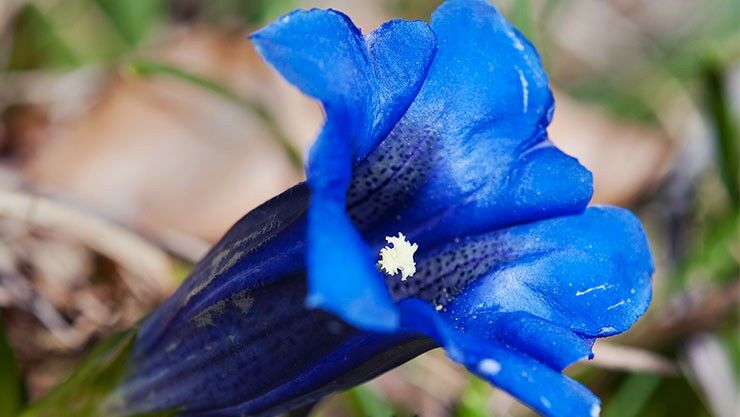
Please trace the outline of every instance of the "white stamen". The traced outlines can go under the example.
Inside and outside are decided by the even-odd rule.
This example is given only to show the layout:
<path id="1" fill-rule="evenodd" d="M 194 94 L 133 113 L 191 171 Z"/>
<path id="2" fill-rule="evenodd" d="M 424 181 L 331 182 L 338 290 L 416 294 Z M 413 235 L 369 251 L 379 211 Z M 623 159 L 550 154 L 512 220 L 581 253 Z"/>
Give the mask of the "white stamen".
<path id="1" fill-rule="evenodd" d="M 592 417 L 598 417 L 600 416 L 601 408 L 599 405 L 595 404 L 592 407 L 590 412 L 591 416 Z"/>
<path id="2" fill-rule="evenodd" d="M 384 272 L 390 275 L 394 275 L 401 271 L 401 280 L 404 281 L 409 277 L 413 276 L 416 271 L 416 266 L 413 257 L 414 253 L 418 248 L 418 244 L 413 244 L 406 240 L 405 236 L 400 231 L 397 237 L 386 237 L 386 241 L 393 246 L 387 246 L 381 249 L 380 254 L 381 258 L 378 264 Z"/>

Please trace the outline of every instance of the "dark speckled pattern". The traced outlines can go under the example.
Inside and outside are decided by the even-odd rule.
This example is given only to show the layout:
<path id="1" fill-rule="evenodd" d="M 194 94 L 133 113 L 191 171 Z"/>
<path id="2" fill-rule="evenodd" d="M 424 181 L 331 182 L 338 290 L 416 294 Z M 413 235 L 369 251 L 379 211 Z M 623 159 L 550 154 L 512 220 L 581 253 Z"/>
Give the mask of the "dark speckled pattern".
<path id="1" fill-rule="evenodd" d="M 354 224 L 361 230 L 366 230 L 388 216 L 395 216 L 408 202 L 416 191 L 424 182 L 433 164 L 435 139 L 431 130 L 399 123 L 388 137 L 365 159 L 354 168 L 352 181 L 347 194 L 347 210 Z"/>
<path id="2" fill-rule="evenodd" d="M 444 306 L 463 290 L 474 280 L 485 274 L 495 267 L 517 257 L 518 252 L 511 248 L 500 235 L 492 234 L 462 239 L 426 253 L 422 252 L 417 263 L 417 272 L 412 278 L 402 281 L 399 276 L 385 277 L 390 289 L 396 301 L 411 297 L 417 297 L 425 300 L 437 306 Z"/>

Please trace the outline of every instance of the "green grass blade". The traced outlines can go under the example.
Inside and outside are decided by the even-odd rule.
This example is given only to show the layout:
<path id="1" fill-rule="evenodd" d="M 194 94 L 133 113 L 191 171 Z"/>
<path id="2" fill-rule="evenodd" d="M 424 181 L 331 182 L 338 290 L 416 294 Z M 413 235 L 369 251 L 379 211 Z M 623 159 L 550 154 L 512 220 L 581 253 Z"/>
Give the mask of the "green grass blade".
<path id="1" fill-rule="evenodd" d="M 24 412 L 20 417 L 100 417 L 104 416 L 101 406 L 123 376 L 130 351 L 136 336 L 136 331 L 132 329 L 117 335 L 100 344 L 76 369 L 68 379 L 55 388 L 47 395 Z"/>
<path id="2" fill-rule="evenodd" d="M 638 417 L 650 398 L 656 391 L 660 384 L 661 380 L 660 376 L 645 374 L 632 374 L 626 378 L 608 402 L 602 414 L 602 417 Z"/>
<path id="3" fill-rule="evenodd" d="M 93 0 L 99 6 L 127 44 L 130 47 L 135 47 L 149 34 L 153 27 L 165 17 L 165 3 L 161 0 Z"/>
<path id="4" fill-rule="evenodd" d="M 491 417 L 488 407 L 488 401 L 492 391 L 490 385 L 486 382 L 472 375 L 469 378 L 467 386 L 454 410 L 453 417 Z"/>
<path id="5" fill-rule="evenodd" d="M 740 242 L 737 237 L 740 233 L 740 210 L 731 210 L 720 218 L 707 220 L 703 224 L 701 234 L 694 240 L 692 249 L 683 257 L 679 266 L 673 271 L 674 277 L 669 284 L 668 290 L 672 293 L 677 293 L 692 285 L 707 286 L 723 285 L 728 287 L 738 277 L 739 268 L 736 255 L 740 249 Z"/>
<path id="6" fill-rule="evenodd" d="M 354 415 L 358 417 L 370 416 L 377 417 L 391 417 L 397 415 L 392 406 L 378 395 L 371 389 L 363 385 L 360 385 L 346 392 L 344 396 L 348 403 L 350 410 L 352 410 Z"/>
<path id="7" fill-rule="evenodd" d="M 707 113 L 714 127 L 717 144 L 717 155 L 722 178 L 733 208 L 740 208 L 740 149 L 739 145 L 740 137 L 737 119 L 733 115 L 727 97 L 728 88 L 724 85 L 723 74 L 719 65 L 712 62 L 707 62 L 704 67 L 703 76 L 706 94 Z"/>
<path id="8" fill-rule="evenodd" d="M 539 45 L 536 38 L 536 24 L 531 0 L 514 0 L 511 11 L 511 20 L 518 29 L 523 34 L 536 45 Z"/>
<path id="9" fill-rule="evenodd" d="M 7 64 L 8 70 L 25 70 L 43 68 L 72 68 L 81 65 L 81 60 L 73 49 L 58 33 L 52 21 L 37 7 L 33 4 L 28 4 L 18 13 L 13 23 L 13 30 L 14 34 Z"/>
<path id="10" fill-rule="evenodd" d="M 11 348 L 5 336 L 3 328 L 0 325 L 0 416 L 4 416 L 13 417 L 19 414 L 25 403 L 26 397 L 24 385 L 22 376 L 18 368 Z"/>

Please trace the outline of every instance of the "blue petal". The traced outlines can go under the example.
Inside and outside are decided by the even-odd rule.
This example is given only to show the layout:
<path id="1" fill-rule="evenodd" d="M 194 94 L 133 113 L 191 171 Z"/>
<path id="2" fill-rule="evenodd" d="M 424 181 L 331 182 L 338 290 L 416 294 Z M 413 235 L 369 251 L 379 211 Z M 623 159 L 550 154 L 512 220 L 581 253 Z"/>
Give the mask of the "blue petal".
<path id="1" fill-rule="evenodd" d="M 375 263 L 362 237 L 346 216 L 344 206 L 331 199 L 314 196 L 309 214 L 309 229 L 310 243 L 308 249 L 309 293 L 306 302 L 309 307 L 320 307 L 333 312 L 353 324 L 362 328 L 381 331 L 395 329 L 398 324 L 398 313 L 383 280 L 375 267 Z"/>
<path id="2" fill-rule="evenodd" d="M 431 25 L 438 39 L 438 50 L 423 86 L 412 106 L 392 132 L 358 168 L 350 190 L 350 209 L 353 219 L 376 240 L 400 230 L 408 230 L 422 246 L 471 233 L 548 217 L 579 212 L 584 209 L 592 194 L 592 175 L 574 159 L 562 153 L 547 140 L 546 128 L 553 113 L 553 100 L 539 56 L 533 46 L 503 18 L 493 6 L 482 0 L 453 0 L 445 3 L 434 13 Z"/>
<path id="3" fill-rule="evenodd" d="M 639 222 L 629 211 L 611 207 L 591 207 L 582 214 L 546 220 L 514 227 L 491 234 L 516 254 L 473 282 L 445 308 L 445 314 L 458 318 L 456 324 L 463 330 L 478 333 L 485 332 L 491 320 L 499 313 L 524 312 L 548 321 L 587 338 L 608 336 L 625 331 L 647 310 L 651 296 L 652 259 L 644 232 Z M 543 330 L 540 342 L 531 338 L 530 343 L 540 343 L 547 349 L 549 334 Z"/>
<path id="4" fill-rule="evenodd" d="M 346 194 L 351 179 L 353 162 L 362 158 L 387 134 L 406 110 L 418 91 L 435 50 L 435 37 L 423 22 L 390 21 L 365 38 L 347 17 L 335 11 L 310 10 L 291 13 L 251 37 L 260 52 L 284 77 L 308 94 L 320 100 L 327 114 L 325 125 L 311 150 L 307 170 L 308 183 L 312 192 L 308 223 L 309 240 L 307 258 L 309 285 L 308 306 L 323 308 L 341 316 L 349 322 L 367 329 L 390 330 L 398 325 L 398 314 L 387 290 L 375 267 L 371 252 L 345 212 Z"/>
<path id="5" fill-rule="evenodd" d="M 402 327 L 408 330 L 414 330 L 433 338 L 444 348 L 450 358 L 464 365 L 472 372 L 511 394 L 546 417 L 597 417 L 600 409 L 600 402 L 587 388 L 536 360 L 512 348 L 491 340 L 479 338 L 472 334 L 456 329 L 453 322 L 436 313 L 429 304 L 412 298 L 399 303 L 402 313 Z"/>
<path id="6" fill-rule="evenodd" d="M 305 184 L 300 184 L 287 190 L 248 213 L 234 225 L 195 267 L 182 285 L 140 325 L 137 350 L 143 353 L 151 349 L 161 349 L 159 341 L 169 333 L 193 319 L 197 314 L 230 294 L 249 287 L 255 287 L 305 270 L 304 253 L 305 249 L 306 215 L 309 197 L 309 191 Z"/>
<path id="7" fill-rule="evenodd" d="M 593 357 L 592 349 L 594 339 L 586 338 L 572 331 L 562 324 L 557 324 L 525 312 L 515 312 L 511 313 L 498 313 L 489 318 L 489 325 L 485 330 L 485 336 L 502 344 L 513 347 L 518 351 L 545 364 L 556 371 L 561 371 L 569 365 L 579 360 Z M 478 318 L 489 316 L 484 311 Z"/>
<path id="8" fill-rule="evenodd" d="M 591 348 L 594 338 L 622 332 L 632 325 L 647 307 L 651 295 L 650 278 L 653 268 L 648 245 L 639 221 L 626 210 L 608 207 L 593 207 L 578 215 L 544 220 L 454 241 L 438 247 L 419 250 L 416 275 L 407 281 L 388 278 L 388 285 L 396 300 L 419 299 L 441 308 L 441 314 L 459 331 L 483 339 L 510 346 L 558 371 L 577 360 L 591 356 Z"/>
<path id="9" fill-rule="evenodd" d="M 360 331 L 319 309 L 307 310 L 303 305 L 306 289 L 305 277 L 301 274 L 284 277 L 268 284 L 252 285 L 240 275 L 243 271 L 231 269 L 221 278 L 232 282 L 231 290 L 187 320 L 181 322 L 159 337 L 153 349 L 143 350 L 139 339 L 131 357 L 127 376 L 112 397 L 109 411 L 114 415 L 151 412 L 177 408 L 180 416 L 211 416 L 274 415 L 364 381 L 429 349 L 431 343 L 412 335 L 379 334 Z"/>
<path id="10" fill-rule="evenodd" d="M 424 121 L 432 119 L 436 116 L 449 134 L 474 133 L 489 129 L 501 138 L 514 138 L 519 142 L 530 140 L 537 141 L 552 117 L 553 98 L 548 86 L 548 80 L 536 49 L 486 0 L 452 0 L 444 3 L 432 15 L 431 26 L 438 38 L 438 51 L 424 86 L 408 117 Z M 422 114 L 423 110 L 435 112 L 432 116 Z"/>
<path id="11" fill-rule="evenodd" d="M 407 109 L 420 87 L 436 49 L 435 36 L 425 22 L 393 20 L 384 24 L 365 38 L 346 15 L 334 10 L 313 9 L 308 11 L 296 10 L 252 35 L 251 39 L 262 56 L 285 78 L 306 94 L 319 100 L 325 108 L 329 120 L 337 117 L 343 131 L 355 157 L 359 159 L 376 146 L 378 141 L 384 137 Z"/>
<path id="12" fill-rule="evenodd" d="M 515 350 L 501 345 L 489 344 L 475 353 L 468 353 L 462 363 L 471 371 L 511 394 L 546 417 L 598 417 L 600 409 L 600 400 L 585 387 L 572 379 Z"/>

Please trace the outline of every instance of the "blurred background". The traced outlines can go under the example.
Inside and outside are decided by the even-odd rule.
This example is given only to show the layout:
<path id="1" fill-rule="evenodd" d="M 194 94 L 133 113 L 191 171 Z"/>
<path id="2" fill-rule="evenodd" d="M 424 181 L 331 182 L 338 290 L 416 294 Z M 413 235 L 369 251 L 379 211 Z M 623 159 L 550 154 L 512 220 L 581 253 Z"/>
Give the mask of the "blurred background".
<path id="1" fill-rule="evenodd" d="M 0 0 L 0 416 L 10 416 L 61 380 L 96 342 L 136 321 L 171 292 L 208 247 L 245 212 L 303 178 L 301 162 L 321 122 L 321 110 L 265 67 L 244 36 L 294 7 L 334 7 L 348 13 L 365 32 L 392 17 L 427 19 L 439 0 L 217 0 Z M 638 213 L 648 230 L 656 261 L 654 301 L 648 314 L 626 335 L 597 342 L 595 361 L 574 365 L 567 371 L 605 399 L 603 417 L 738 417 L 740 258 L 738 115 L 740 111 L 740 2 L 731 0 L 502 0 L 494 2 L 539 48 L 556 93 L 557 109 L 551 132 L 552 140 L 594 172 L 595 203 L 625 205 Z M 433 351 L 360 387 L 322 402 L 316 416 L 514 417 L 534 415 L 504 393 L 481 382 Z"/>

